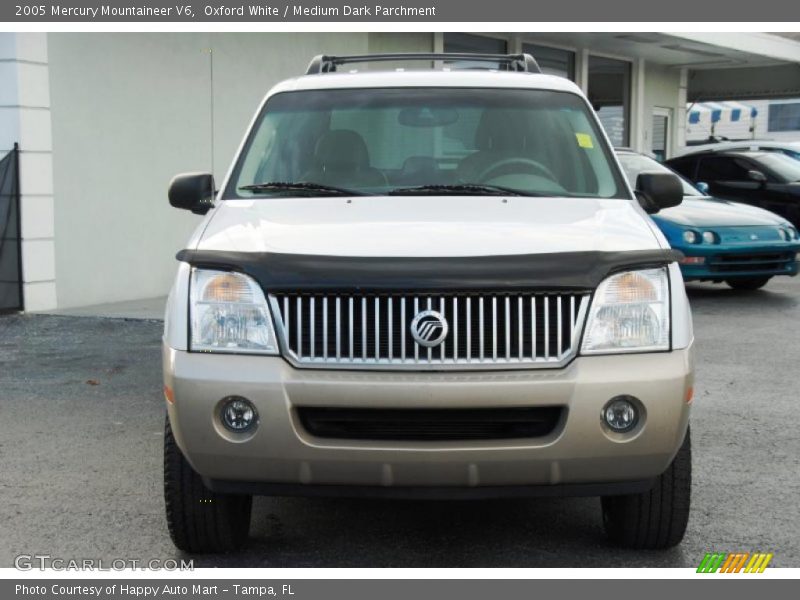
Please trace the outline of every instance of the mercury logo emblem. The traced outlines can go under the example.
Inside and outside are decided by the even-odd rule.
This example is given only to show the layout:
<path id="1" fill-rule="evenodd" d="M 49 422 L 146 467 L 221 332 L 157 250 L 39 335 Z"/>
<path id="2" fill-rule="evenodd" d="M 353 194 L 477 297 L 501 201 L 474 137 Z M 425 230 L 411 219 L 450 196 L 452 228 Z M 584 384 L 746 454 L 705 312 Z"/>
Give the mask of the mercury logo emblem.
<path id="1" fill-rule="evenodd" d="M 434 347 L 442 343 L 448 333 L 449 327 L 445 318 L 441 313 L 431 310 L 426 310 L 417 314 L 412 321 L 410 327 L 412 336 L 418 344 L 427 347 Z"/>

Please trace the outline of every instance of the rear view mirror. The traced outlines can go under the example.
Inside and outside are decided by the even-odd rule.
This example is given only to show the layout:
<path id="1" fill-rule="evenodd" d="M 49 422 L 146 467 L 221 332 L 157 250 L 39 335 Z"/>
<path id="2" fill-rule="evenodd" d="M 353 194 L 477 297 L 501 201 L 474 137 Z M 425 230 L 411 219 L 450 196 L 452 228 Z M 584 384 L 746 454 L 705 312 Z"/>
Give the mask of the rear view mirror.
<path id="1" fill-rule="evenodd" d="M 667 208 L 679 205 L 683 199 L 683 187 L 679 178 L 672 173 L 656 172 L 647 172 L 638 174 L 636 185 L 636 195 L 639 202 L 646 212 L 653 214 Z"/>
<path id="2" fill-rule="evenodd" d="M 195 214 L 203 215 L 207 213 L 213 205 L 213 201 L 215 193 L 215 185 L 213 175 L 206 173 L 183 173 L 175 176 L 170 183 L 168 193 L 169 202 L 172 207 L 188 210 Z"/>
<path id="3" fill-rule="evenodd" d="M 459 113 L 454 108 L 438 107 L 423 107 L 415 108 L 405 108 L 401 110 L 398 116 L 398 121 L 402 126 L 422 128 L 443 127 L 457 122 L 459 118 Z"/>

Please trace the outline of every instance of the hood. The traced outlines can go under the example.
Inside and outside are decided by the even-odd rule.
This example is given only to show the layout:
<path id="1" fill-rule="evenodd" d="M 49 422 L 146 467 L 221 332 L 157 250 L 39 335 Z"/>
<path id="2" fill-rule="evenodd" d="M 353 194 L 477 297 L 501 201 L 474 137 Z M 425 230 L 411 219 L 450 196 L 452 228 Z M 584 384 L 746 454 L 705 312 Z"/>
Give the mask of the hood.
<path id="1" fill-rule="evenodd" d="M 427 257 L 482 256 L 587 251 L 615 251 L 657 249 L 661 247 L 646 218 L 633 201 L 565 198 L 426 196 L 400 197 L 369 196 L 348 198 L 263 198 L 251 200 L 226 200 L 219 202 L 196 248 L 202 250 L 345 256 Z"/>
<path id="2" fill-rule="evenodd" d="M 786 223 L 785 218 L 760 208 L 740 203 L 708 197 L 685 197 L 683 201 L 679 206 L 663 210 L 653 217 L 657 220 L 664 220 L 680 225 L 691 227 L 759 226 L 773 226 Z"/>

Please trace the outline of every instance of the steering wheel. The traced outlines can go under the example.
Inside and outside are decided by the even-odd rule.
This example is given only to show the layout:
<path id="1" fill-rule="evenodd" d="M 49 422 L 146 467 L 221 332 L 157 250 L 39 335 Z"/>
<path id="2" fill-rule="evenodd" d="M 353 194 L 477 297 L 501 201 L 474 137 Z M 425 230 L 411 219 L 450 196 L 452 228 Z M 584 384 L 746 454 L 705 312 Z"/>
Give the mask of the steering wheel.
<path id="1" fill-rule="evenodd" d="M 548 167 L 537 161 L 528 158 L 520 157 L 514 157 L 501 160 L 490 165 L 481 172 L 477 177 L 477 181 L 482 182 L 491 179 L 495 176 L 495 172 L 512 165 L 517 165 L 526 167 L 526 171 L 531 168 L 548 178 L 554 181 L 559 181 L 554 174 Z"/>

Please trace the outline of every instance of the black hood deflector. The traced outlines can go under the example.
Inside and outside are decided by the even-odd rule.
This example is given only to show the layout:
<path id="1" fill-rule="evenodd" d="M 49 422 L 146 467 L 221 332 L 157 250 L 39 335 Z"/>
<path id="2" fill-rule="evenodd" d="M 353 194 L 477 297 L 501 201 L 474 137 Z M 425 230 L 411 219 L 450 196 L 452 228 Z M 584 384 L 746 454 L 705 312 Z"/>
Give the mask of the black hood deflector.
<path id="1" fill-rule="evenodd" d="M 676 250 L 653 250 L 606 252 L 598 251 L 465 257 L 354 257 L 342 256 L 183 250 L 176 255 L 178 260 L 199 267 L 241 272 L 255 278 L 264 290 L 270 293 L 355 292 L 425 292 L 470 291 L 592 290 L 607 276 L 617 271 L 663 266 L 683 258 L 683 254 Z"/>

